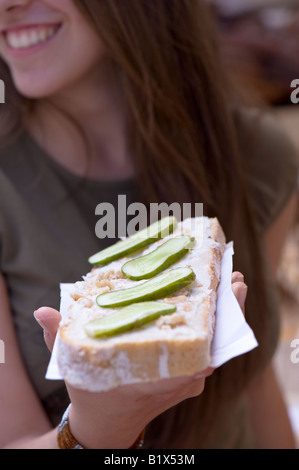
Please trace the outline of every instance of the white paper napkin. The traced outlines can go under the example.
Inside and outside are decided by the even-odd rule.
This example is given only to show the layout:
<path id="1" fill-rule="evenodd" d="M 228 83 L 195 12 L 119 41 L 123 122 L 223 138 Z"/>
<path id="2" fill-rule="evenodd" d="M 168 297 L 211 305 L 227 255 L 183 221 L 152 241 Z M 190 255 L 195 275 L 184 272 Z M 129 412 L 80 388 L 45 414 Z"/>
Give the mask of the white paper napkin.
<path id="1" fill-rule="evenodd" d="M 234 251 L 232 242 L 228 243 L 223 257 L 221 269 L 221 280 L 218 289 L 218 293 L 215 331 L 212 345 L 211 356 L 211 367 L 218 367 L 235 357 L 248 352 L 258 346 L 258 344 L 252 330 L 247 323 L 231 288 L 231 276 L 233 268 L 233 257 Z M 46 374 L 46 378 L 50 380 L 62 380 L 57 364 L 57 343 L 55 342 L 51 357 Z M 72 288 L 72 284 L 61 284 L 61 302 L 60 311 L 62 316 L 66 315 L 67 309 L 71 299 L 69 293 Z"/>
<path id="2" fill-rule="evenodd" d="M 244 353 L 248 352 L 258 346 L 256 339 L 252 330 L 247 323 L 240 307 L 232 290 L 231 277 L 233 270 L 233 255 L 234 253 L 233 242 L 228 243 L 223 257 L 221 269 L 221 279 L 218 289 L 218 293 L 215 331 L 212 346 L 210 367 L 218 367 L 231 359 Z"/>

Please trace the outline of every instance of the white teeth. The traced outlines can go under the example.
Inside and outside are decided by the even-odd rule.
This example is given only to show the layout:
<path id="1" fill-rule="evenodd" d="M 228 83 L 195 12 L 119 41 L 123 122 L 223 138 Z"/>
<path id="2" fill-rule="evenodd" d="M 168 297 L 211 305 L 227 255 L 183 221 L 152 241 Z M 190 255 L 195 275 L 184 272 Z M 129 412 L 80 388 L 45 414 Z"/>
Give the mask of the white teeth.
<path id="1" fill-rule="evenodd" d="M 7 42 L 9 46 L 15 49 L 19 49 L 31 47 L 37 44 L 45 41 L 52 37 L 55 34 L 56 30 L 53 26 L 48 28 L 42 28 L 28 29 L 21 32 L 7 32 L 6 37 Z"/>
<path id="2" fill-rule="evenodd" d="M 38 43 L 39 39 L 39 33 L 38 35 L 37 31 L 33 30 L 29 33 L 30 35 L 30 43 L 34 44 Z"/>

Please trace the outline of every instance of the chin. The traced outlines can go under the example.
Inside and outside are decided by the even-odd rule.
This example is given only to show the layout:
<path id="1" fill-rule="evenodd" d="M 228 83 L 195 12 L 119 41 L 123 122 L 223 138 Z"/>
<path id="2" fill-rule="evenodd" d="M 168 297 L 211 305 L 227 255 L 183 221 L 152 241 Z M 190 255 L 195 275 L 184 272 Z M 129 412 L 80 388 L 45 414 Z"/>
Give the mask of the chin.
<path id="1" fill-rule="evenodd" d="M 39 99 L 46 98 L 53 95 L 57 91 L 57 87 L 55 87 L 53 83 L 48 83 L 43 80 L 39 81 L 32 79 L 26 79 L 26 80 L 16 77 L 14 80 L 15 87 L 20 94 L 26 98 L 35 99 Z"/>

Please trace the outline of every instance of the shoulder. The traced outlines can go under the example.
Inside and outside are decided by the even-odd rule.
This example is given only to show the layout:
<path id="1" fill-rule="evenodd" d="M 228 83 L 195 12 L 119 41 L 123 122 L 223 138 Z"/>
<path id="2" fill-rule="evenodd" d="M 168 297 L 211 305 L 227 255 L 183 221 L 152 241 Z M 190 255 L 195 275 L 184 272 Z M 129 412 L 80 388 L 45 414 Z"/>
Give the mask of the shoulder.
<path id="1" fill-rule="evenodd" d="M 298 179 L 299 158 L 298 151 L 280 124 L 270 112 L 264 113 L 254 109 L 235 111 L 235 121 L 242 166 L 250 200 L 260 229 L 265 232 L 276 219 L 292 195 L 297 185 Z"/>

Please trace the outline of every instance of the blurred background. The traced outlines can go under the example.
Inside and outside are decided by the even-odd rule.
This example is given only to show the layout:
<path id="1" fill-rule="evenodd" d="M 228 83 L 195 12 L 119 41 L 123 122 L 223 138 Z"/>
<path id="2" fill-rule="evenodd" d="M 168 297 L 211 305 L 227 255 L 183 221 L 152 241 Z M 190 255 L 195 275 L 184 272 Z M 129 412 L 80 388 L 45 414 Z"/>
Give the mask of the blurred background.
<path id="1" fill-rule="evenodd" d="M 299 160 L 299 104 L 294 104 L 291 100 L 291 93 L 295 90 L 291 86 L 293 80 L 298 79 L 297 89 L 299 86 L 299 0 L 206 0 L 215 16 L 219 31 L 222 56 L 232 81 L 243 101 L 249 105 L 260 106 L 275 115 L 298 149 Z M 298 215 L 290 232 L 282 254 L 277 280 L 281 302 L 282 324 L 280 343 L 275 359 L 275 365 L 287 404 L 290 418 L 296 435 L 299 449 L 299 210 Z M 297 339 L 297 355 L 295 349 L 291 342 Z"/>

